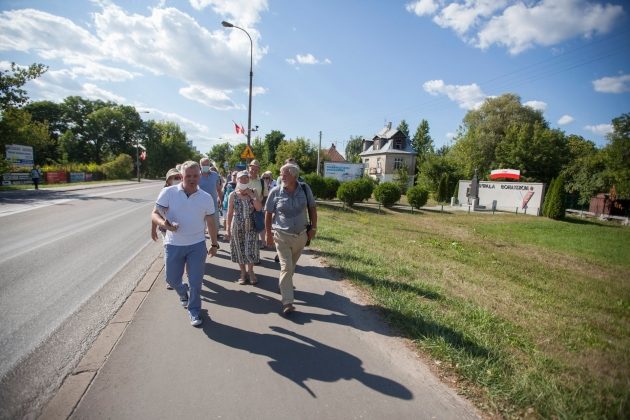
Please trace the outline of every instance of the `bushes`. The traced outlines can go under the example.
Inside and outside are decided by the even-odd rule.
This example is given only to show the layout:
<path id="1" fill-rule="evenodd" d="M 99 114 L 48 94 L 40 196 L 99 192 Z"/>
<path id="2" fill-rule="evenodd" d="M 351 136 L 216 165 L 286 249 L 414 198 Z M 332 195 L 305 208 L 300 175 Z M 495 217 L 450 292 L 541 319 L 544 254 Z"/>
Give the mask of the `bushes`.
<path id="1" fill-rule="evenodd" d="M 114 160 L 104 164 L 102 166 L 103 171 L 108 179 L 127 179 L 131 177 L 131 173 L 133 169 L 133 160 L 130 155 L 124 154 L 120 154 Z"/>
<path id="2" fill-rule="evenodd" d="M 314 196 L 320 199 L 330 200 L 336 197 L 337 191 L 340 185 L 339 181 L 337 179 L 328 177 L 325 178 L 321 176 L 314 173 L 304 175 L 304 181 L 310 186 Z"/>
<path id="3" fill-rule="evenodd" d="M 402 193 L 401 189 L 397 183 L 389 182 L 383 182 L 377 186 L 374 190 L 374 196 L 377 201 L 386 207 L 390 207 L 398 201 L 399 201 Z"/>
<path id="4" fill-rule="evenodd" d="M 410 205 L 415 208 L 420 208 L 426 204 L 428 200 L 429 194 L 428 190 L 421 186 L 417 185 L 407 190 L 407 199 Z"/>
<path id="5" fill-rule="evenodd" d="M 372 180 L 368 178 L 362 178 L 360 179 L 341 183 L 336 194 L 337 198 L 350 206 L 356 202 L 364 201 L 370 198 L 375 185 Z"/>
<path id="6" fill-rule="evenodd" d="M 549 218 L 558 220 L 564 218 L 565 214 L 565 191 L 564 178 L 561 174 L 558 178 L 551 181 L 549 188 L 545 196 L 545 201 L 543 205 L 543 215 Z"/>

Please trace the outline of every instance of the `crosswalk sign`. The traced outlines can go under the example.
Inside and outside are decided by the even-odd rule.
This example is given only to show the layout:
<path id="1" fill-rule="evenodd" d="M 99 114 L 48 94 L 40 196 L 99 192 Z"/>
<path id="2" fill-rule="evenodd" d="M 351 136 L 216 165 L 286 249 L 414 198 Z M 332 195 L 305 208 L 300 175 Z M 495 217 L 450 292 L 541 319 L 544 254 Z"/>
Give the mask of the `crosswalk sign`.
<path id="1" fill-rule="evenodd" d="M 255 157 L 251 148 L 249 145 L 246 145 L 246 147 L 242 153 L 241 154 L 241 158 L 244 159 L 254 159 Z"/>

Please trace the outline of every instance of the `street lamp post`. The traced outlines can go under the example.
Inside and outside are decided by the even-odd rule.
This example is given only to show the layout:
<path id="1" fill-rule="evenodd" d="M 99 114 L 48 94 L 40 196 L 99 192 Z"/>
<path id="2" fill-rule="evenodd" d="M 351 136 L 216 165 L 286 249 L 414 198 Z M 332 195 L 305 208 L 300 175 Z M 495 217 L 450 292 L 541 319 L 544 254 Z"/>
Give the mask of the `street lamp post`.
<path id="1" fill-rule="evenodd" d="M 250 146 L 251 142 L 251 122 L 252 100 L 252 94 L 253 72 L 253 42 L 251 37 L 249 33 L 244 29 L 226 21 L 222 21 L 221 23 L 223 27 L 230 28 L 234 28 L 242 30 L 248 37 L 250 41 L 250 62 L 249 85 L 249 97 L 248 120 L 247 145 Z"/>

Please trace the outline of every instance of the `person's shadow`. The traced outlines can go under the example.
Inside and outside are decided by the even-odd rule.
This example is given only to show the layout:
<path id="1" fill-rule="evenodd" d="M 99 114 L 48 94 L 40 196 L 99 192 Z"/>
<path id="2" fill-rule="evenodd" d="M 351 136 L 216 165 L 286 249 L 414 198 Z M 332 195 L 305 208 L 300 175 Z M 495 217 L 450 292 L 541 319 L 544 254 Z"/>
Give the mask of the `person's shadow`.
<path id="1" fill-rule="evenodd" d="M 292 381 L 309 393 L 314 398 L 318 398 L 305 382 L 310 379 L 325 382 L 335 382 L 342 379 L 351 380 L 355 379 L 364 385 L 380 393 L 400 399 L 409 400 L 413 398 L 411 391 L 397 382 L 384 377 L 366 372 L 363 367 L 360 359 L 348 353 L 284 328 L 273 326 L 269 328 L 277 334 L 259 333 L 248 331 L 222 324 L 206 319 L 203 325 L 203 331 L 212 340 L 230 347 L 239 349 L 267 357 L 271 359 L 268 363 L 272 370 Z"/>

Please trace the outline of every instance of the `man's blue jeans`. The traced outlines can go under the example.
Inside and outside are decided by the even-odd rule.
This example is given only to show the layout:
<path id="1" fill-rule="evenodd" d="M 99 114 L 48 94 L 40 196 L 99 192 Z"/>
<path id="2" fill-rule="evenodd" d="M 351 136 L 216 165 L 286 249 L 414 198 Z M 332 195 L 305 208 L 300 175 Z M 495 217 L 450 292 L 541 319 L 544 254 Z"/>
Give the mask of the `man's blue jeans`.
<path id="1" fill-rule="evenodd" d="M 186 295 L 186 286 L 182 283 L 182 278 L 184 271 L 184 267 L 186 267 L 188 278 L 190 294 L 189 299 L 188 310 L 191 316 L 198 317 L 201 309 L 201 297 L 200 295 L 207 253 L 205 240 L 196 244 L 186 246 L 168 245 L 165 246 L 165 265 L 166 279 L 169 285 L 182 297 Z"/>

